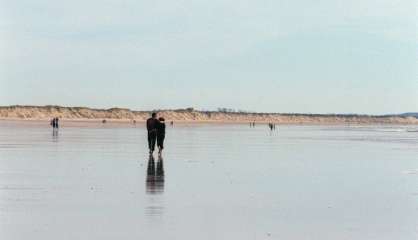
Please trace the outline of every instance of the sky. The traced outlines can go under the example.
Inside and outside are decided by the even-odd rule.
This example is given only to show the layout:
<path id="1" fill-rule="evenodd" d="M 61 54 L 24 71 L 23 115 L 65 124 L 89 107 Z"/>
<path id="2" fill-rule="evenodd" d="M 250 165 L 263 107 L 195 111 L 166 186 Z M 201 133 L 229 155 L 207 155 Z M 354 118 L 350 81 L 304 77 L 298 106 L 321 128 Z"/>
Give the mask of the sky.
<path id="1" fill-rule="evenodd" d="M 197 109 L 214 110 L 221 107 L 260 112 L 342 113 L 384 114 L 418 111 L 418 28 L 417 3 L 413 0 L 263 0 L 179 0 L 175 1 L 113 0 L 77 0 L 67 1 L 45 0 L 0 0 L 0 105 L 49 105 L 84 106 L 100 108 L 121 107 L 144 110 L 193 107 Z"/>

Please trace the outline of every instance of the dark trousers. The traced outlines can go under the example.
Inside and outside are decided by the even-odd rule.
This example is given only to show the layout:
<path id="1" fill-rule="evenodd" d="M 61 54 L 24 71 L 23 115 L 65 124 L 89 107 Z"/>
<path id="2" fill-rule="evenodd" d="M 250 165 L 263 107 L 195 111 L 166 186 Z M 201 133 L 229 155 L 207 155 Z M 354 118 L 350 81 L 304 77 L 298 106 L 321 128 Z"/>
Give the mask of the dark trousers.
<path id="1" fill-rule="evenodd" d="M 157 138 L 157 146 L 162 149 L 164 149 L 164 143 L 165 135 L 158 135 Z"/>
<path id="2" fill-rule="evenodd" d="M 154 130 L 155 131 L 149 131 L 148 134 L 148 139 L 149 149 L 150 151 L 154 151 L 156 142 L 157 134 L 158 133 Z"/>

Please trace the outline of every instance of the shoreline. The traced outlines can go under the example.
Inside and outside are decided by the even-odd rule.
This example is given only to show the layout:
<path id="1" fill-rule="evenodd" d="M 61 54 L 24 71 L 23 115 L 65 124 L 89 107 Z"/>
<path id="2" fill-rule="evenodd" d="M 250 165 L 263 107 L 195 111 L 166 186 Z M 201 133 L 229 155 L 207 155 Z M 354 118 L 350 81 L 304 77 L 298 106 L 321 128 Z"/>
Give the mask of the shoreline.
<path id="1" fill-rule="evenodd" d="M 357 126 L 378 125 L 382 125 L 393 126 L 397 125 L 412 126 L 418 126 L 418 123 L 409 123 L 387 122 L 317 122 L 314 121 L 310 122 L 272 122 L 278 125 L 288 125 L 311 126 L 327 126 Z M 136 120 L 136 123 L 129 119 L 106 119 L 106 123 L 102 123 L 102 119 L 60 119 L 60 125 L 66 125 L 73 126 L 83 124 L 91 124 L 104 126 L 119 125 L 128 125 L 132 126 L 145 124 L 146 120 Z M 250 122 L 246 121 L 228 121 L 214 120 L 210 121 L 206 120 L 177 120 L 179 121 L 174 121 L 174 125 L 183 125 L 194 124 L 198 125 L 202 124 L 211 125 L 221 124 L 242 125 L 249 125 Z M 7 118 L 0 118 L 0 123 L 28 123 L 36 125 L 42 124 L 49 125 L 49 119 L 29 119 Z M 265 125 L 271 122 L 268 121 L 257 121 L 255 125 Z M 166 121 L 166 125 L 170 125 L 170 121 Z"/>

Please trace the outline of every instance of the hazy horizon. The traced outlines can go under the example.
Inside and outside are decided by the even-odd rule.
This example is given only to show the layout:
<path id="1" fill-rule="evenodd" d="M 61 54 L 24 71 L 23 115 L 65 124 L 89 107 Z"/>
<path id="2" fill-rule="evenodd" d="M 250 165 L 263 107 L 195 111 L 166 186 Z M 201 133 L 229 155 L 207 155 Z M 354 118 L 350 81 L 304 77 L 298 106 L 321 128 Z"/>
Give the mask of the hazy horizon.
<path id="1" fill-rule="evenodd" d="M 56 105 L 101 108 L 121 107 L 136 110 L 169 109 L 192 107 L 205 110 L 215 110 L 220 107 L 259 112 L 302 113 L 349 113 L 378 115 L 411 112 L 418 112 L 417 27 L 416 2 L 411 0 L 400 1 L 374 0 L 342 2 L 327 0 L 316 2 L 306 1 L 239 1 L 235 0 L 155 2 L 125 0 L 55 2 L 51 0 L 25 1 L 0 0 L 0 105 Z"/>

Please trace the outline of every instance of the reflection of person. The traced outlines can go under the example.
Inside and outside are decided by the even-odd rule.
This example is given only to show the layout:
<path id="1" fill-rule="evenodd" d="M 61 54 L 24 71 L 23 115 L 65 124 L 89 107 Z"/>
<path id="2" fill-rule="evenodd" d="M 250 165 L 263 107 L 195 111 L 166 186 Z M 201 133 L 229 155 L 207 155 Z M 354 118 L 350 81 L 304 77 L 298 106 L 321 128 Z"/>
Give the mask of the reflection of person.
<path id="1" fill-rule="evenodd" d="M 163 149 L 164 149 L 165 130 L 166 129 L 165 120 L 163 117 L 161 117 L 158 119 L 157 130 L 157 145 L 159 150 L 159 154 L 161 154 Z"/>
<path id="2" fill-rule="evenodd" d="M 52 137 L 53 135 L 53 140 L 56 141 L 58 140 L 58 128 L 53 128 Z"/>
<path id="3" fill-rule="evenodd" d="M 164 189 L 164 174 L 163 159 L 160 154 L 157 163 L 155 166 L 155 161 L 153 155 L 150 155 L 148 161 L 147 171 L 146 186 L 146 190 L 148 194 L 158 194 L 163 193 Z"/>
<path id="4" fill-rule="evenodd" d="M 148 160 L 147 173 L 147 182 L 155 180 L 152 178 L 154 178 L 155 172 L 155 161 L 153 155 L 150 155 Z"/>
<path id="5" fill-rule="evenodd" d="M 156 119 L 157 117 L 157 113 L 152 113 L 152 117 L 147 120 L 146 125 L 148 133 L 148 138 L 149 152 L 151 155 L 154 151 L 156 142 L 157 134 L 157 130 L 158 120 Z"/>
<path id="6" fill-rule="evenodd" d="M 161 155 L 159 155 L 157 164 L 156 169 L 156 176 L 159 178 L 156 180 L 163 181 L 164 181 L 164 174 L 163 159 Z"/>

